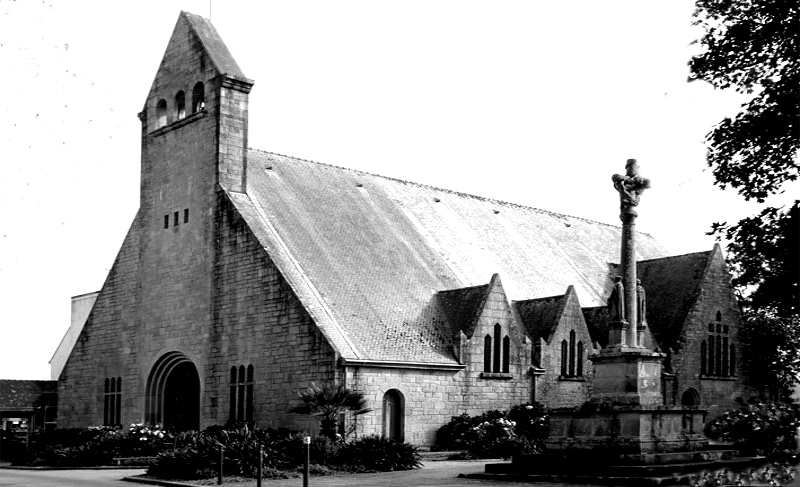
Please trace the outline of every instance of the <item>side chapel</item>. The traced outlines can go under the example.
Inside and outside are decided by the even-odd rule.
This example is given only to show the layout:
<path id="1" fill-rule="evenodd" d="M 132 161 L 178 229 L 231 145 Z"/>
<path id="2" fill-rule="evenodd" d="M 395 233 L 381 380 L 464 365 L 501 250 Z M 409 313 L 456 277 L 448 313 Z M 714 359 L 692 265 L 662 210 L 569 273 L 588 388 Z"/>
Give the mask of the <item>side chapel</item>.
<path id="1" fill-rule="evenodd" d="M 608 342 L 607 302 L 620 259 L 620 227 L 248 148 L 248 96 L 254 83 L 245 76 L 209 20 L 182 11 L 141 112 L 141 185 L 139 210 L 58 379 L 60 427 L 146 422 L 183 430 L 236 421 L 313 430 L 314 422 L 288 411 L 309 383 L 338 383 L 365 393 L 373 412 L 343 421 L 358 434 L 383 434 L 424 446 L 434 444 L 436 430 L 454 415 L 500 409 L 535 400 L 552 407 L 580 406 L 592 388 L 593 365 L 589 358 Z M 650 235 L 638 234 L 636 256 L 641 283 L 648 295 L 644 344 L 667 354 L 663 384 L 664 404 L 695 405 L 713 412 L 733 407 L 736 396 L 747 396 L 740 374 L 739 315 L 721 249 L 671 257 Z"/>

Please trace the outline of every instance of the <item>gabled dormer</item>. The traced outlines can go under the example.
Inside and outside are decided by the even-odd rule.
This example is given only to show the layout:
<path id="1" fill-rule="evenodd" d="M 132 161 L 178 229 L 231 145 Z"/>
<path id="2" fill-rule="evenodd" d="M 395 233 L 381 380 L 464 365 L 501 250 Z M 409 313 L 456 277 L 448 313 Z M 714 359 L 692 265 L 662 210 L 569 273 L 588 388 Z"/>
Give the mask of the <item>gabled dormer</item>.
<path id="1" fill-rule="evenodd" d="M 484 378 L 507 378 L 522 376 L 527 370 L 531 352 L 529 340 L 515 318 L 498 274 L 494 274 L 488 284 L 439 292 L 438 298 L 452 328 L 459 333 L 455 353 L 460 363 L 468 365 L 472 371 Z"/>

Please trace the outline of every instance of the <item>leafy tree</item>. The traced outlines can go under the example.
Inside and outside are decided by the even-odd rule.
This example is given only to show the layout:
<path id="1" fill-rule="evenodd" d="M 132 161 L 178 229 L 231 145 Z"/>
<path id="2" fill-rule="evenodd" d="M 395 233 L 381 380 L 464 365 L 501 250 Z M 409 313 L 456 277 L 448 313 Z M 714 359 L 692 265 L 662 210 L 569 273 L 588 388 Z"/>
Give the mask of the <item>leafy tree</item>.
<path id="1" fill-rule="evenodd" d="M 350 410 L 354 415 L 358 415 L 373 411 L 367 407 L 367 401 L 363 394 L 340 385 L 326 384 L 321 387 L 312 382 L 308 389 L 298 394 L 302 404 L 291 408 L 290 412 L 320 417 L 320 434 L 333 440 L 336 436 L 336 425 L 338 416 Z"/>
<path id="2" fill-rule="evenodd" d="M 778 191 L 784 182 L 796 180 L 800 174 L 797 155 L 800 144 L 797 125 L 800 118 L 800 54 L 798 28 L 800 4 L 794 0 L 698 0 L 694 14 L 695 24 L 703 26 L 705 33 L 699 42 L 705 51 L 690 60 L 690 80 L 703 80 L 720 89 L 734 88 L 737 92 L 754 94 L 753 98 L 742 106 L 742 111 L 733 119 L 727 117 L 708 134 L 708 160 L 718 185 L 725 189 L 729 184 L 748 200 L 754 198 L 759 202 Z"/>
<path id="3" fill-rule="evenodd" d="M 740 333 L 740 340 L 744 348 L 743 352 L 744 364 L 748 372 L 748 379 L 753 386 L 767 389 L 776 400 L 788 398 L 792 387 L 800 377 L 800 315 L 783 316 L 765 309 L 757 311 L 746 310 L 744 314 L 744 323 Z"/>
<path id="4" fill-rule="evenodd" d="M 800 37 L 798 31 L 800 4 L 795 0 L 696 0 L 695 23 L 706 31 L 699 42 L 704 51 L 689 61 L 690 81 L 703 80 L 720 89 L 734 88 L 737 92 L 753 95 L 734 118 L 724 118 L 707 136 L 707 161 L 719 186 L 735 188 L 746 200 L 764 201 L 768 196 L 781 192 L 784 183 L 797 180 L 800 170 L 798 162 L 800 107 Z M 745 351 L 745 358 L 750 357 L 748 372 L 754 381 L 782 389 L 799 377 L 797 341 L 800 337 L 798 319 L 800 265 L 798 261 L 800 227 L 797 201 L 792 208 L 766 208 L 759 215 L 743 219 L 736 224 L 715 223 L 709 233 L 728 240 L 728 260 L 745 310 L 742 341 L 750 349 Z"/>
<path id="5" fill-rule="evenodd" d="M 734 276 L 733 285 L 740 290 L 742 304 L 749 309 L 758 310 L 769 310 L 782 316 L 798 315 L 800 303 L 800 201 L 796 201 L 794 205 L 786 211 L 770 207 L 763 210 L 759 215 L 741 220 L 737 225 L 729 227 L 718 223 L 713 225 L 712 232 L 725 237 L 728 242 L 729 263 Z"/>

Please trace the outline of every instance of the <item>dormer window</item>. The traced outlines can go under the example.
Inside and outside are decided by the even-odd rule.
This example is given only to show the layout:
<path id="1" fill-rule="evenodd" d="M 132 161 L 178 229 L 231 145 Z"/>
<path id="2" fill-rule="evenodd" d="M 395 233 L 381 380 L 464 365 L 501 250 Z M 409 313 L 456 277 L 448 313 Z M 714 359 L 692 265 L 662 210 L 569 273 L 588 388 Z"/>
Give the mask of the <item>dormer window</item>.
<path id="1" fill-rule="evenodd" d="M 192 113 L 196 113 L 205 109 L 205 108 L 204 82 L 197 82 L 194 87 L 192 93 Z"/>
<path id="2" fill-rule="evenodd" d="M 162 99 L 158 101 L 156 108 L 156 129 L 161 128 L 167 125 L 167 104 L 166 100 Z"/>
<path id="3" fill-rule="evenodd" d="M 175 102 L 176 108 L 175 115 L 175 119 L 178 120 L 184 119 L 186 115 L 185 98 L 185 94 L 183 90 L 178 91 L 175 97 Z"/>

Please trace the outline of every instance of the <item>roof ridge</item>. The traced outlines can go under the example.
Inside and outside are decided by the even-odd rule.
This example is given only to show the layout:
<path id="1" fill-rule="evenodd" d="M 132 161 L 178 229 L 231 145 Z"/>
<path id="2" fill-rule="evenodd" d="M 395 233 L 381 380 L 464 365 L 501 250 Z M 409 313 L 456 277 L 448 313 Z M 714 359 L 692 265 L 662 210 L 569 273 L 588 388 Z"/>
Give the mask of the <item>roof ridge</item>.
<path id="1" fill-rule="evenodd" d="M 512 302 L 517 303 L 528 303 L 536 301 L 541 301 L 549 299 L 561 298 L 565 298 L 566 294 L 566 292 L 562 294 L 553 295 L 535 298 L 526 299 L 522 300 L 515 300 Z"/>
<path id="2" fill-rule="evenodd" d="M 348 171 L 359 174 L 376 177 L 405 184 L 409 184 L 442 192 L 470 198 L 482 201 L 501 204 L 523 209 L 531 210 L 561 218 L 570 218 L 585 222 L 616 228 L 618 226 L 607 223 L 597 221 L 578 216 L 570 215 L 542 209 L 507 201 L 471 194 L 430 185 L 369 172 L 301 158 L 283 154 L 252 148 L 248 148 L 248 150 L 258 152 L 265 154 L 289 158 L 322 166 Z M 637 231 L 636 233 L 653 238 L 649 233 Z"/>
<path id="3" fill-rule="evenodd" d="M 699 251 L 695 252 L 690 252 L 682 254 L 676 255 L 672 255 L 642 260 L 637 261 L 637 263 L 645 262 L 649 262 L 662 260 L 673 259 L 693 255 L 706 254 L 710 254 L 714 251 L 712 250 Z M 618 266 L 619 264 L 613 264 Z"/>

